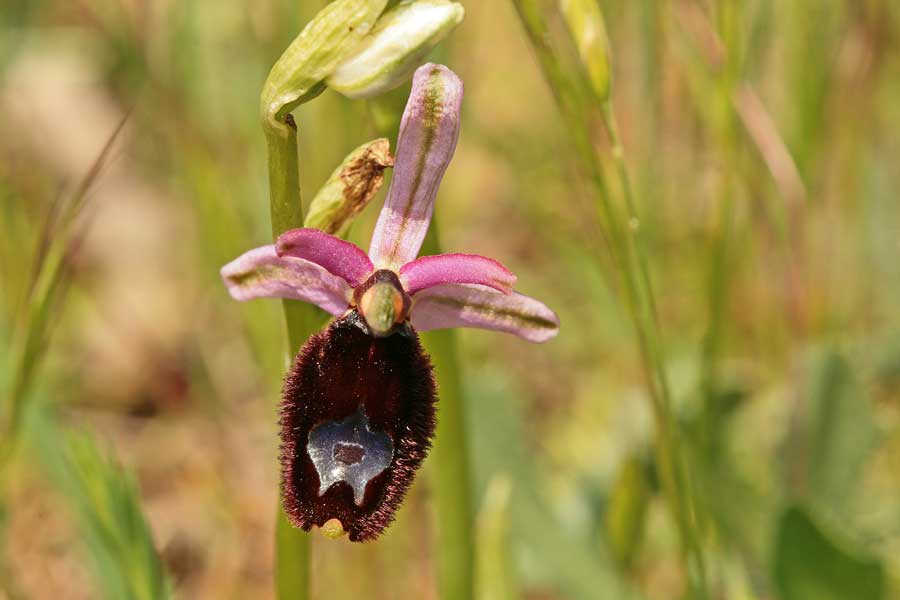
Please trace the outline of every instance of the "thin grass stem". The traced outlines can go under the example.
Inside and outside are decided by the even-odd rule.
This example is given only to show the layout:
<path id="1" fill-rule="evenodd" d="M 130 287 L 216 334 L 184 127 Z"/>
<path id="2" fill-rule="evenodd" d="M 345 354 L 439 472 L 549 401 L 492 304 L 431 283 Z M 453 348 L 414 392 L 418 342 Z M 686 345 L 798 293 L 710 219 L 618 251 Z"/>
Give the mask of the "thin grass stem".
<path id="1" fill-rule="evenodd" d="M 739 78 L 737 54 L 737 3 L 727 0 L 718 6 L 717 19 L 717 31 L 725 48 L 724 63 L 719 71 L 716 83 L 716 109 L 718 140 L 722 155 L 721 177 L 718 183 L 719 202 L 715 229 L 710 246 L 707 289 L 708 325 L 703 342 L 701 372 L 701 394 L 703 405 L 702 440 L 707 449 L 711 443 L 716 427 L 720 382 L 719 363 L 725 336 L 726 320 L 726 309 L 729 299 L 729 278 L 735 190 L 738 143 L 738 122 L 733 100 Z"/>
<path id="2" fill-rule="evenodd" d="M 666 373 L 655 299 L 646 255 L 638 234 L 640 224 L 624 159 L 624 154 L 611 105 L 609 99 L 587 107 L 583 98 L 591 96 L 580 91 L 588 86 L 579 79 L 584 75 L 576 69 L 568 73 L 552 43 L 552 36 L 539 4 L 534 0 L 513 0 L 574 143 L 579 158 L 594 188 L 600 218 L 608 237 L 621 284 L 621 292 L 635 331 L 657 429 L 656 450 L 663 485 L 681 540 L 685 567 L 693 598 L 708 598 L 705 563 L 702 547 L 695 531 L 696 508 L 688 488 L 687 466 L 679 439 L 679 427 L 673 416 L 671 394 Z M 591 108 L 599 109 L 613 147 L 614 170 L 624 197 L 625 214 L 621 215 L 605 178 L 604 160 L 589 137 Z"/>
<path id="3" fill-rule="evenodd" d="M 53 323 L 53 313 L 63 305 L 70 272 L 67 256 L 80 244 L 80 235 L 75 226 L 78 217 L 82 214 L 91 189 L 108 161 L 113 147 L 129 118 L 129 113 L 123 117 L 70 197 L 56 202 L 51 208 L 36 251 L 32 277 L 28 283 L 23 309 L 11 345 L 9 371 L 12 375 L 12 382 L 6 394 L 0 428 L 0 472 L 13 455 L 18 441 L 29 392 L 48 345 Z"/>

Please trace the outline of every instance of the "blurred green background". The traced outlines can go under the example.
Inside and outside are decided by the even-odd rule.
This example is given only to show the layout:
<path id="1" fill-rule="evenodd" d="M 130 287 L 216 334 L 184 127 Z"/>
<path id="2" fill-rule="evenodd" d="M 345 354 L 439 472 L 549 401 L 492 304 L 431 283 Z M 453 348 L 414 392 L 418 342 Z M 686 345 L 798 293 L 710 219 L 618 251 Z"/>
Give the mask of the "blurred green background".
<path id="1" fill-rule="evenodd" d="M 276 410 L 282 373 L 283 323 L 279 302 L 234 303 L 220 282 L 218 268 L 241 253 L 270 239 L 264 140 L 258 123 L 258 94 L 269 67 L 323 1 L 3 0 L 0 11 L 0 407 L 0 598 L 153 598 L 170 588 L 182 598 L 271 598 L 277 475 Z M 667 364 L 696 496 L 709 574 L 716 598 L 857 599 L 899 597 L 900 555 L 900 7 L 892 0 L 796 0 L 786 1 L 602 0 L 614 66 L 614 98 L 657 298 Z M 519 275 L 518 290 L 543 300 L 561 315 L 561 335 L 544 346 L 477 330 L 458 336 L 475 487 L 478 598 L 678 598 L 685 586 L 676 528 L 663 502 L 653 458 L 653 421 L 631 325 L 621 304 L 589 190 L 569 135 L 511 1 L 465 2 L 467 17 L 435 54 L 467 84 L 462 135 L 437 203 L 443 249 L 495 256 Z M 396 521 L 379 542 L 363 545 L 314 539 L 314 598 L 436 598 L 435 548 L 427 461 Z M 298 110 L 303 185 L 311 195 L 350 150 L 377 135 L 370 106 L 329 92 Z M 366 248 L 383 191 L 353 227 L 351 239 Z M 600 124 L 591 134 L 601 155 L 609 150 Z M 106 153 L 102 151 L 127 114 L 127 122 Z"/>

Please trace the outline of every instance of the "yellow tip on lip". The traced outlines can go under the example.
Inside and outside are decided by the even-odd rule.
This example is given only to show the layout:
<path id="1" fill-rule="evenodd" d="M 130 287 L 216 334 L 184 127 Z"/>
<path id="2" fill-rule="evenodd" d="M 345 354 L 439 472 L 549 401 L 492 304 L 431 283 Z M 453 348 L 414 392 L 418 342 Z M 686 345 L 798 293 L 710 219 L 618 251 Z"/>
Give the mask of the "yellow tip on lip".
<path id="1" fill-rule="evenodd" d="M 332 518 L 327 521 L 321 526 L 320 531 L 324 537 L 334 540 L 343 536 L 347 533 L 344 529 L 340 520 L 336 518 Z"/>

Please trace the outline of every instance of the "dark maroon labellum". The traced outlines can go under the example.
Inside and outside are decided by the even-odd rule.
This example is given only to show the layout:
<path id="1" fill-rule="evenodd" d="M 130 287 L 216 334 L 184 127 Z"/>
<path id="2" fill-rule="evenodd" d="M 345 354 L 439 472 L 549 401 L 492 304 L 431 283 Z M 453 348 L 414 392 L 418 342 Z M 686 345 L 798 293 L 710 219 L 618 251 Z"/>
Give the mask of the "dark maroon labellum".
<path id="1" fill-rule="evenodd" d="M 325 331 L 311 337 L 298 354 L 285 382 L 281 410 L 281 437 L 282 493 L 287 514 L 294 525 L 308 531 L 336 519 L 352 541 L 370 540 L 378 536 L 391 521 L 428 449 L 434 432 L 436 392 L 431 363 L 414 330 L 406 323 L 386 337 L 372 337 L 364 320 L 355 309 L 331 323 Z"/>

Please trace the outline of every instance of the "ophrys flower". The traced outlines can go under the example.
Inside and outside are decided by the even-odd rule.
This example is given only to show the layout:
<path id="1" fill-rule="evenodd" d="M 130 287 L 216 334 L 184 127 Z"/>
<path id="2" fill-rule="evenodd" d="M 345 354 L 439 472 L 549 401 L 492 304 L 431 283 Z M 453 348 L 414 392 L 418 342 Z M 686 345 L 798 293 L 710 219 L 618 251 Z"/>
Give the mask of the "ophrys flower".
<path id="1" fill-rule="evenodd" d="M 347 531 L 353 541 L 375 538 L 388 525 L 427 452 L 434 432 L 436 391 L 430 362 L 415 332 L 448 327 L 475 327 L 512 333 L 532 342 L 543 342 L 558 333 L 558 317 L 541 302 L 513 291 L 515 276 L 496 260 L 472 254 L 446 254 L 416 258 L 428 229 L 439 184 L 452 157 L 458 139 L 463 86 L 457 75 L 442 65 L 427 64 L 417 69 L 400 130 L 392 184 L 374 232 L 368 253 L 350 243 L 316 229 L 296 229 L 283 233 L 274 244 L 251 250 L 223 268 L 221 274 L 233 297 L 242 300 L 269 296 L 311 302 L 337 317 L 324 332 L 314 335 L 301 349 L 285 382 L 282 407 L 282 488 L 286 509 L 295 525 L 307 530 L 315 525 L 333 532 Z"/>

